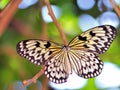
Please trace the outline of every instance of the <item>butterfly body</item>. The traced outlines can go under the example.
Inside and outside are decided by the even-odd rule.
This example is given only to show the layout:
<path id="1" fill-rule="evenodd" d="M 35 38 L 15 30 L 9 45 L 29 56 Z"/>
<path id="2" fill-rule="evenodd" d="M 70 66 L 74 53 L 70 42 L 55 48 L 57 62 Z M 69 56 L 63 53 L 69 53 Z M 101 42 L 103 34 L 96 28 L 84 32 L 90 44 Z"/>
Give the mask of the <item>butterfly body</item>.
<path id="1" fill-rule="evenodd" d="M 17 52 L 22 56 L 26 58 L 32 62 L 33 63 L 39 65 L 44 65 L 45 67 L 45 74 L 49 79 L 51 81 L 57 83 L 63 83 L 67 81 L 67 79 L 72 72 L 74 72 L 79 76 L 85 78 L 90 78 L 98 76 L 102 71 L 103 67 L 103 63 L 99 57 L 98 58 L 98 54 L 100 54 L 106 51 L 109 47 L 116 35 L 116 30 L 113 26 L 107 25 L 102 25 L 104 26 L 99 26 L 91 29 L 77 36 L 71 40 L 67 46 L 65 45 L 62 46 L 54 42 L 42 40 L 33 39 L 29 40 L 25 40 L 21 41 L 17 44 Z"/>

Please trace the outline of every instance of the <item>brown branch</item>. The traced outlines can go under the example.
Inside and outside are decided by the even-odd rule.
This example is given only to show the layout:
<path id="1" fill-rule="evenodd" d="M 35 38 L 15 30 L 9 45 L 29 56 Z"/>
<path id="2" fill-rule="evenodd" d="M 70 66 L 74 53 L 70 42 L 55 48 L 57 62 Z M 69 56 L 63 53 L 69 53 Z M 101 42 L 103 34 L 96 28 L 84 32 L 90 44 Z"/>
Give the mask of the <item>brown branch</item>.
<path id="1" fill-rule="evenodd" d="M 113 0 L 109 0 L 114 8 L 114 9 L 116 12 L 119 18 L 120 18 L 120 9 Z"/>
<path id="2" fill-rule="evenodd" d="M 0 36 L 1 36 L 5 29 L 8 25 L 13 16 L 17 10 L 18 8 L 19 3 L 20 5 L 21 0 L 11 0 L 10 2 L 2 12 L 0 12 Z"/>
<path id="3" fill-rule="evenodd" d="M 51 17 L 56 26 L 57 27 L 61 37 L 63 41 L 66 46 L 68 45 L 68 42 L 64 33 L 59 22 L 57 20 L 52 10 L 51 6 L 49 2 L 49 0 L 45 0 L 46 6 L 47 4 L 48 12 L 48 13 Z"/>
<path id="4" fill-rule="evenodd" d="M 44 72 L 44 68 L 42 68 L 32 79 L 26 80 L 23 81 L 23 85 L 26 86 L 30 85 L 32 83 L 36 83 L 36 81 Z"/>

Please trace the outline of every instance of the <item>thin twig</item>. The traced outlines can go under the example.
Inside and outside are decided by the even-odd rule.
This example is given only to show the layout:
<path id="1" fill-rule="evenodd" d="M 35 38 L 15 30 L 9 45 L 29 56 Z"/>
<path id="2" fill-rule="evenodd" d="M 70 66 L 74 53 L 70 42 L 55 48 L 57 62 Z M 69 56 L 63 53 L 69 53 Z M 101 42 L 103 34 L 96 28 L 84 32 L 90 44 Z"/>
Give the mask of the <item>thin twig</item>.
<path id="1" fill-rule="evenodd" d="M 120 9 L 113 0 L 109 0 L 114 8 L 114 9 L 116 12 L 119 18 L 120 18 Z"/>
<path id="2" fill-rule="evenodd" d="M 51 6 L 49 2 L 49 0 L 45 0 L 46 6 L 47 4 L 48 12 L 56 26 L 57 27 L 63 41 L 66 46 L 68 45 L 68 42 L 64 33 L 59 22 L 57 20 L 52 10 Z"/>
<path id="3" fill-rule="evenodd" d="M 32 83 L 36 83 L 36 81 L 44 72 L 44 68 L 40 70 L 32 79 L 26 80 L 23 81 L 23 85 L 26 86 L 30 85 Z"/>

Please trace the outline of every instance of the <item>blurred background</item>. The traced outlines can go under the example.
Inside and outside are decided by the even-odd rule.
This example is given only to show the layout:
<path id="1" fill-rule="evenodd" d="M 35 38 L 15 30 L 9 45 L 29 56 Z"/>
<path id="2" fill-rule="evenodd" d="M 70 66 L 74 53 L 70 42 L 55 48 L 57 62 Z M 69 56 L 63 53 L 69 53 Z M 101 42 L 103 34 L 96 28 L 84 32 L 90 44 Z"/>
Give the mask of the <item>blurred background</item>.
<path id="1" fill-rule="evenodd" d="M 68 89 L 75 90 L 120 90 L 120 47 L 119 49 L 120 41 L 120 20 L 113 8 L 113 7 L 109 1 L 110 0 L 50 0 L 51 5 L 55 15 L 61 25 L 64 32 L 65 33 L 68 40 L 69 41 L 74 37 L 82 32 L 83 32 L 91 28 L 96 26 L 108 24 L 114 26 L 117 30 L 117 36 L 108 51 L 101 55 L 99 55 L 101 59 L 102 59 L 104 63 L 104 67 L 102 72 L 98 77 L 89 79 L 84 79 L 79 77 L 75 74 L 70 75 L 67 82 L 63 84 L 56 84 L 48 81 L 44 75 L 43 75 L 39 78 L 35 84 L 32 84 L 26 87 L 23 87 L 22 82 L 24 80 L 32 78 L 41 68 L 40 66 L 35 65 L 31 63 L 27 60 L 22 57 L 19 56 L 16 51 L 16 45 L 19 41 L 27 39 L 40 39 L 49 40 L 53 41 L 57 43 L 63 44 L 59 33 L 55 25 L 52 21 L 52 20 L 48 14 L 48 12 L 47 8 L 44 3 L 43 0 L 22 0 L 20 3 L 16 4 L 18 7 L 15 13 L 9 21 L 6 26 L 3 23 L 2 18 L 7 19 L 6 18 L 6 15 L 2 15 L 2 14 L 11 2 L 12 1 L 14 2 L 15 0 L 1 0 L 0 3 L 0 14 L 3 18 L 0 17 L 0 25 L 1 23 L 0 30 L 0 90 L 70 90 Z M 118 5 L 116 6 L 120 6 L 120 0 L 113 0 Z M 8 11 L 12 11 L 13 9 L 8 7 Z M 5 28 L 1 30 L 2 26 L 6 27 Z M 8 16 L 12 15 L 11 14 L 11 13 L 7 15 Z"/>

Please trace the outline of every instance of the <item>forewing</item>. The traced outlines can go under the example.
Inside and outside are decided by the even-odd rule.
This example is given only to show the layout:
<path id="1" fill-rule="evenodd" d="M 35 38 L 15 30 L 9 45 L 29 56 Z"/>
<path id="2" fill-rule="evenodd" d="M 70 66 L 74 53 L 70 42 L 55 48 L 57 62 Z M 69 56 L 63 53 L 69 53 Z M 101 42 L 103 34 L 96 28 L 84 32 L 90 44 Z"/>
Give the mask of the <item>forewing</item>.
<path id="1" fill-rule="evenodd" d="M 72 40 L 71 41 L 69 44 L 70 47 L 74 49 L 79 49 L 84 50 L 90 52 L 97 53 L 95 54 L 100 54 L 106 51 L 109 47 L 114 38 L 115 38 L 116 34 L 116 30 L 113 26 L 107 25 L 102 25 L 104 26 L 99 26 L 91 29 L 85 32 L 84 32 L 76 37 Z"/>
<path id="2" fill-rule="evenodd" d="M 41 40 L 22 40 L 24 41 L 20 41 L 17 45 L 17 50 L 18 54 L 19 54 L 24 57 L 31 61 L 33 63 L 39 65 L 43 65 L 50 56 L 56 54 L 54 53 L 58 53 L 61 49 L 61 48 L 62 47 L 57 44 L 53 42 Z"/>
<path id="3" fill-rule="evenodd" d="M 68 54 L 70 62 L 72 63 L 73 70 L 74 70 L 76 74 L 84 78 L 90 78 L 98 76 L 101 72 L 103 68 L 103 62 L 101 60 L 96 54 L 89 52 L 78 50 L 70 50 L 69 54 Z"/>

